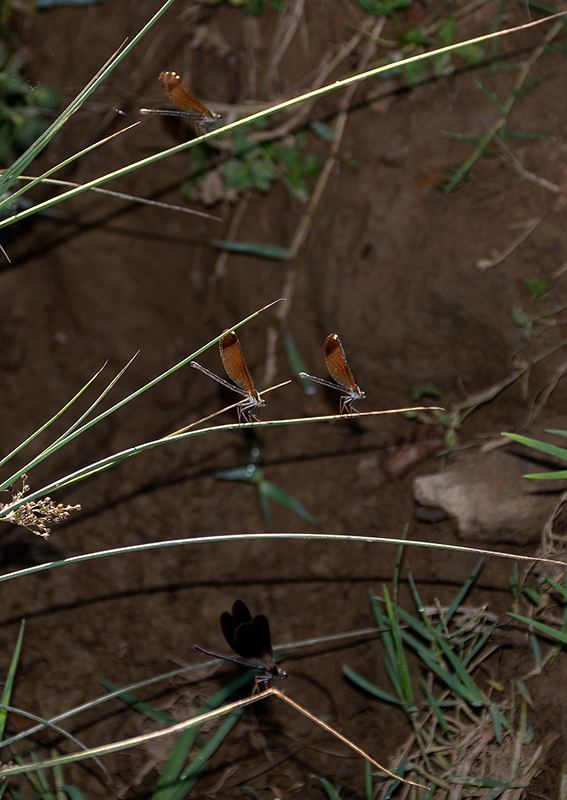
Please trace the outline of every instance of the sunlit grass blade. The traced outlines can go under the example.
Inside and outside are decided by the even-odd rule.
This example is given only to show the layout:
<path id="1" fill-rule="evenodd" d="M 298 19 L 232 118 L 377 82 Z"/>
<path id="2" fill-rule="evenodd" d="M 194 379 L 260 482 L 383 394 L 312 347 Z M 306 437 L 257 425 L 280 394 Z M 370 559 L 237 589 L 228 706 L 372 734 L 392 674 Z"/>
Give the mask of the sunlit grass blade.
<path id="1" fill-rule="evenodd" d="M 201 748 L 206 746 L 199 736 L 199 728 L 195 727 L 181 733 L 161 773 L 152 796 L 152 800 L 171 800 L 170 790 L 174 790 L 177 782 L 182 776 L 190 758 L 191 751 L 196 742 Z M 236 679 L 213 695 L 198 709 L 197 714 L 203 714 L 218 707 L 228 699 L 232 694 L 243 686 L 250 682 L 250 672 L 248 671 Z"/>
<path id="2" fill-rule="evenodd" d="M 25 496 L 16 502 L 0 508 L 0 519 L 23 505 L 54 491 L 99 473 L 144 451 L 175 440 L 173 436 L 163 438 L 131 448 L 87 466 Z M 220 333 L 218 336 L 157 377 L 118 402 L 82 426 L 77 427 L 78 423 L 74 424 L 65 435 L 65 439 L 59 439 L 38 457 L 30 462 L 27 467 L 28 470 L 47 457 L 55 449 L 60 448 L 127 404 L 188 363 L 221 339 L 224 333 Z M 276 300 L 253 313 L 231 327 L 237 329 L 280 300 Z M 176 438 L 184 438 L 207 433 L 209 429 L 202 429 L 180 435 Z M 101 396 L 106 394 L 123 373 L 126 365 L 105 390 Z M 24 468 L 10 477 L 3 485 L 8 485 L 23 473 Z M 85 414 L 88 414 L 99 401 L 98 399 Z M 82 414 L 81 421 L 86 416 Z M 60 415 L 60 411 L 53 419 Z"/>
<path id="3" fill-rule="evenodd" d="M 0 192 L 5 193 L 17 178 L 59 131 L 77 110 L 88 96 L 96 89 L 99 84 L 113 68 L 119 59 L 120 48 L 108 60 L 103 66 L 87 84 L 70 104 L 57 118 L 10 167 L 5 170 L 0 178 Z M 0 209 L 7 203 L 8 197 L 0 205 Z"/>
<path id="4" fill-rule="evenodd" d="M 30 443 L 45 430 L 67 410 L 83 393 L 94 381 L 102 371 L 102 367 L 79 391 L 75 396 L 50 419 L 42 426 L 38 429 L 9 453 L 0 460 L 0 466 L 2 466 L 12 458 Z M 0 484 L 0 488 L 4 488 L 12 482 L 9 479 Z"/>
<path id="5" fill-rule="evenodd" d="M 19 189 L 11 192 L 8 199 L 11 203 L 18 197 L 29 191 L 32 188 L 41 183 L 45 183 L 50 176 L 57 171 L 63 168 L 97 148 L 123 133 L 139 125 L 139 121 L 90 145 L 59 163 L 38 177 L 25 179 L 20 176 L 17 179 L 25 181 L 23 186 Z"/>
<path id="6" fill-rule="evenodd" d="M 26 773 L 33 770 L 53 768 L 54 766 L 78 762 L 139 746 L 144 743 L 180 733 L 185 730 L 224 716 L 259 701 L 264 701 L 269 695 L 281 695 L 276 689 L 270 688 L 259 694 L 254 695 L 223 706 L 204 715 L 200 715 L 164 729 L 91 748 L 86 751 L 82 751 L 50 758 L 36 764 L 27 762 L 17 766 L 0 764 L 0 778 Z"/>
<path id="7" fill-rule="evenodd" d="M 39 768 L 34 772 L 30 771 L 30 773 L 26 776 L 32 786 L 36 792 L 38 798 L 47 798 L 47 800 L 53 800 L 50 790 L 50 786 L 44 770 L 45 769 Z M 39 763 L 35 749 L 32 749 L 30 753 L 31 759 L 34 764 L 38 764 Z M 22 764 L 23 760 L 19 754 L 17 754 L 15 759 L 17 763 Z"/>
<path id="8" fill-rule="evenodd" d="M 536 20 L 517 27 L 498 31 L 478 37 L 446 46 L 426 53 L 420 53 L 395 63 L 389 63 L 318 88 L 305 94 L 280 103 L 203 135 L 99 177 L 81 187 L 64 193 L 49 201 L 37 205 L 20 214 L 0 222 L 0 228 L 13 223 L 14 219 L 21 219 L 49 206 L 68 199 L 98 185 L 122 176 L 167 157 L 193 147 L 212 136 L 216 136 L 222 131 L 226 132 L 277 113 L 300 103 L 305 102 L 347 86 L 419 61 L 426 61 L 460 48 L 491 40 L 516 31 L 526 30 L 547 20 Z M 44 134 L 3 176 L 4 183 L 0 185 L 5 190 L 69 118 L 80 106 L 85 99 L 132 48 L 154 23 L 175 0 L 167 0 L 156 14 L 128 45 L 123 48 L 120 53 L 112 57 L 72 103 Z M 273 248 L 271 258 L 287 260 L 295 256 L 295 250 L 268 245 Z M 260 244 L 257 255 L 263 255 L 266 245 Z M 497 122 L 492 134 L 500 130 L 501 124 Z M 223 247 L 227 244 L 239 244 L 220 242 Z M 258 247 L 257 243 L 250 243 L 254 247 Z M 460 181 L 463 174 L 455 180 Z M 477 156 L 469 163 L 474 163 Z"/>
<path id="9" fill-rule="evenodd" d="M 242 713 L 241 709 L 231 716 L 207 744 L 199 738 L 199 727 L 188 728 L 180 734 L 161 773 L 152 796 L 153 800 L 170 800 L 185 797 L 194 783 L 203 767 Z M 177 725 L 179 721 L 148 703 L 139 700 L 128 691 L 120 692 L 110 681 L 102 681 L 105 687 L 135 711 L 166 726 Z M 247 671 L 208 699 L 195 714 L 205 714 L 221 705 L 236 691 L 251 681 L 252 671 Z M 201 748 L 201 752 L 191 759 L 190 754 L 196 742 Z"/>
<path id="10" fill-rule="evenodd" d="M 116 66 L 137 44 L 175 0 L 166 0 L 161 7 L 135 37 L 126 45 L 122 47 L 113 54 L 77 96 L 49 127 L 4 173 L 0 179 L 0 194 L 4 194 L 9 187 L 65 124 L 72 115 L 79 109 L 82 104 Z M 4 205 L 0 202 L 0 208 Z"/>
<path id="11" fill-rule="evenodd" d="M 122 376 L 133 360 L 132 358 L 110 382 L 85 412 L 62 434 L 49 446 L 10 476 L 3 484 L 7 486 L 29 471 L 78 435 L 105 417 L 102 415 L 81 428 L 79 427 L 81 423 L 96 407 Z M 102 372 L 102 367 L 79 392 L 52 418 L 26 440 L 26 444 L 30 442 L 42 432 L 68 408 Z M 22 502 L 29 502 L 32 496 L 26 495 Z M 16 451 L 22 448 L 22 444 Z"/>
<path id="12" fill-rule="evenodd" d="M 37 715 L 6 704 L 0 704 L 0 710 L 40 723 L 36 730 L 41 730 L 46 728 L 75 744 L 79 748 L 85 751 L 89 748 L 80 740 L 66 730 L 55 724 L 51 721 L 45 719 Z M 99 759 L 95 758 L 95 762 L 110 782 L 111 779 L 109 772 Z M 11 737 L 7 742 L 13 741 L 15 737 Z M 5 747 L 7 743 L 3 743 Z"/>

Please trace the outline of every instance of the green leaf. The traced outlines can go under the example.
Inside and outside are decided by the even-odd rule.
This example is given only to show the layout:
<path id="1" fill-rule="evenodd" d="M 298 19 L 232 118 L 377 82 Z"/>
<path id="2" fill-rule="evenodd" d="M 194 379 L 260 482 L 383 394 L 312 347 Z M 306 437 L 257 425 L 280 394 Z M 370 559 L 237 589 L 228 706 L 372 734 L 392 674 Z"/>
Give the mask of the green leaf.
<path id="1" fill-rule="evenodd" d="M 254 465 L 247 465 L 219 471 L 214 474 L 216 479 L 230 481 L 241 481 L 250 483 L 254 483 L 257 479 L 255 475 L 257 469 L 254 469 Z"/>
<path id="2" fill-rule="evenodd" d="M 291 249 L 269 244 L 249 242 L 235 242 L 219 240 L 213 240 L 212 243 L 217 248 L 237 253 L 251 255 L 272 260 L 288 261 L 294 258 L 294 253 Z"/>
<path id="3" fill-rule="evenodd" d="M 541 650 L 537 636 L 535 632 L 531 630 L 530 635 L 530 642 L 532 649 L 535 664 L 539 668 L 542 666 L 543 662 Z"/>
<path id="4" fill-rule="evenodd" d="M 222 173 L 225 183 L 228 188 L 235 188 L 242 192 L 250 187 L 253 182 L 251 171 L 246 163 L 241 159 L 229 159 L 224 165 L 222 169 Z"/>
<path id="5" fill-rule="evenodd" d="M 271 482 L 264 479 L 259 485 L 259 492 L 267 499 L 287 509 L 301 518 L 313 525 L 317 525 L 317 520 L 299 501 Z"/>
<path id="6" fill-rule="evenodd" d="M 255 160 L 251 165 L 250 171 L 254 188 L 263 193 L 267 193 L 276 177 L 274 166 L 270 161 L 264 159 L 260 160 Z"/>
<path id="7" fill-rule="evenodd" d="M 422 61 L 415 61 L 417 62 L 412 62 L 404 66 L 404 71 L 408 82 L 411 87 L 414 87 L 423 81 L 427 73 L 427 66 Z"/>
<path id="8" fill-rule="evenodd" d="M 335 133 L 334 129 L 330 126 L 324 123 L 317 120 L 312 120 L 309 124 L 310 129 L 324 142 L 328 143 L 333 141 Z"/>
<path id="9" fill-rule="evenodd" d="M 560 584 L 550 577 L 546 576 L 547 581 L 562 597 L 565 603 L 567 600 L 567 588 Z"/>
<path id="10" fill-rule="evenodd" d="M 325 778 L 313 775 L 313 777 L 319 780 L 322 784 L 325 789 L 329 800 L 341 800 L 340 795 L 340 786 L 336 788 Z"/>
<path id="11" fill-rule="evenodd" d="M 517 614 L 513 612 L 507 612 L 508 616 L 518 620 L 535 629 L 541 633 L 563 644 L 567 644 L 567 631 L 561 631 L 538 621 Z"/>
<path id="12" fill-rule="evenodd" d="M 168 727 L 178 724 L 179 720 L 147 703 L 139 700 L 132 694 L 125 692 L 117 696 L 124 703 L 134 710 L 150 719 Z M 100 684 L 109 692 L 113 692 L 117 691 L 118 687 L 106 680 L 102 680 Z"/>
<path id="13" fill-rule="evenodd" d="M 437 31 L 437 35 L 442 45 L 446 47 L 450 45 L 454 42 L 457 32 L 458 26 L 456 20 L 452 17 L 446 17 L 439 25 Z"/>
<path id="14" fill-rule="evenodd" d="M 454 54 L 466 62 L 474 66 L 479 64 L 485 59 L 485 49 L 482 43 L 474 43 L 472 44 L 464 45 L 458 49 L 454 50 Z"/>
<path id="15" fill-rule="evenodd" d="M 513 440 L 532 448 L 567 461 L 567 449 L 563 448 L 524 436 L 510 433 L 503 433 L 503 435 Z M 558 431 L 548 431 L 549 433 L 566 435 L 564 432 Z"/>
<path id="16" fill-rule="evenodd" d="M 299 377 L 300 372 L 308 372 L 307 367 L 300 354 L 295 344 L 292 334 L 286 326 L 284 333 L 284 343 L 288 362 L 292 372 L 300 384 L 307 395 L 312 395 L 316 393 L 316 388 L 311 381 Z"/>
<path id="17" fill-rule="evenodd" d="M 528 599 L 532 603 L 537 607 L 541 606 L 543 602 L 543 598 L 542 595 L 532 588 L 524 585 L 522 588 L 524 594 Z"/>
<path id="18" fill-rule="evenodd" d="M 79 790 L 79 789 L 71 785 L 66 784 L 58 788 L 58 793 L 64 792 L 70 800 L 84 800 L 84 796 Z"/>
<path id="19" fill-rule="evenodd" d="M 546 293 L 549 289 L 549 284 L 545 281 L 537 279 L 529 279 L 524 279 L 524 283 L 530 295 L 534 296 L 538 296 Z"/>
<path id="20" fill-rule="evenodd" d="M 345 676 L 361 689 L 383 701 L 399 706 L 401 706 L 402 702 L 392 695 L 384 691 L 359 674 L 347 665 L 343 665 L 342 670 Z"/>

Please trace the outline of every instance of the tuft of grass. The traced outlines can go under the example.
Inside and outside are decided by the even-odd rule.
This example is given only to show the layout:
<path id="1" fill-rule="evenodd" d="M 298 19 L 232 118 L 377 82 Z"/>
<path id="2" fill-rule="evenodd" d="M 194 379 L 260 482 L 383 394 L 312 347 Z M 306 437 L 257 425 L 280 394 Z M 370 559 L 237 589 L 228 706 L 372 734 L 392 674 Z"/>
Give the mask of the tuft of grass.
<path id="1" fill-rule="evenodd" d="M 356 686 L 379 700 L 398 706 L 406 715 L 411 733 L 398 758 L 399 764 L 406 758 L 418 776 L 426 776 L 431 785 L 446 791 L 458 787 L 459 797 L 490 797 L 512 792 L 526 786 L 540 769 L 542 751 L 534 740 L 528 716 L 529 695 L 522 681 L 512 681 L 507 691 L 502 685 L 484 678 L 486 659 L 501 647 L 500 640 L 493 641 L 497 620 L 483 607 L 477 608 L 463 605 L 482 566 L 479 562 L 450 605 L 426 607 L 422 602 L 410 572 L 408 578 L 416 612 L 408 612 L 392 599 L 386 586 L 380 599 L 371 592 L 370 603 L 382 643 L 384 664 L 393 692 L 387 692 L 345 664 L 343 672 Z M 421 700 L 417 701 L 418 685 L 410 675 L 420 673 L 419 686 Z M 409 670 L 409 655 L 419 668 Z M 488 690 L 479 683 L 483 677 Z M 394 598 L 398 590 L 394 583 Z"/>

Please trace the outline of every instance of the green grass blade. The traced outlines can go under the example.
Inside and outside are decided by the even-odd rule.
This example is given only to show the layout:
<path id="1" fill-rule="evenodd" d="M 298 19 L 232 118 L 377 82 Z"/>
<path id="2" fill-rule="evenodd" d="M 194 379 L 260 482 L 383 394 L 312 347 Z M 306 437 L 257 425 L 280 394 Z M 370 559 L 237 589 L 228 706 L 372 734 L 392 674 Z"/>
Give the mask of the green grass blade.
<path id="1" fill-rule="evenodd" d="M 59 790 L 60 792 L 64 792 L 70 800 L 84 800 L 84 796 L 79 789 L 71 785 L 66 784 L 61 786 Z"/>
<path id="2" fill-rule="evenodd" d="M 178 787 L 178 782 L 189 759 L 191 751 L 195 743 L 203 745 L 198 735 L 200 728 L 196 727 L 182 732 L 179 736 L 157 782 L 156 787 L 152 796 L 152 800 L 169 800 Z M 248 671 L 213 695 L 196 711 L 198 715 L 206 713 L 220 706 L 234 692 L 250 681 L 250 672 Z"/>
<path id="3" fill-rule="evenodd" d="M 469 649 L 467 653 L 463 654 L 462 658 L 463 664 L 467 667 L 477 654 L 484 646 L 496 628 L 496 622 L 490 626 L 490 627 Z"/>
<path id="4" fill-rule="evenodd" d="M 369 762 L 365 760 L 364 762 L 365 774 L 365 800 L 373 800 L 373 796 L 372 777 L 371 767 Z"/>
<path id="5" fill-rule="evenodd" d="M 195 742 L 197 730 L 191 729 L 181 733 L 158 779 L 155 790 L 152 795 L 152 800 L 170 800 L 174 792 L 183 769 L 187 763 L 190 752 Z"/>
<path id="6" fill-rule="evenodd" d="M 384 664 L 399 702 L 403 705 L 404 701 L 404 695 L 402 686 L 398 681 L 399 676 L 396 667 L 396 654 L 393 636 L 390 630 L 390 624 L 388 619 L 382 612 L 373 592 L 370 592 L 370 601 L 376 624 L 379 629 L 383 629 L 380 636 L 385 653 L 383 657 Z"/>
<path id="7" fill-rule="evenodd" d="M 24 194 L 37 185 L 48 182 L 48 179 L 51 175 L 60 170 L 102 145 L 119 135 L 137 126 L 140 122 L 136 122 L 114 133 L 74 154 L 37 177 L 25 179 L 20 175 L 18 180 L 25 180 L 24 184 L 20 189 L 10 192 L 9 198 L 10 204 L 18 197 Z M 71 184 L 61 181 L 59 185 L 69 186 L 70 185 L 77 186 L 80 184 Z M 53 185 L 58 185 L 58 182 L 52 181 Z M 102 192 L 106 190 L 98 190 Z"/>
<path id="8" fill-rule="evenodd" d="M 567 430 L 548 429 L 547 432 L 551 434 L 559 435 L 565 437 L 567 437 Z"/>
<path id="9" fill-rule="evenodd" d="M 421 684 L 423 690 L 426 697 L 428 707 L 433 711 L 444 733 L 448 733 L 450 729 L 447 721 L 440 705 L 428 686 L 426 681 L 422 679 Z"/>
<path id="10" fill-rule="evenodd" d="M 475 86 L 486 96 L 490 103 L 494 105 L 500 114 L 504 113 L 504 106 L 493 92 L 488 89 L 480 80 L 475 80 Z"/>
<path id="11" fill-rule="evenodd" d="M 25 496 L 15 503 L 6 505 L 0 511 L 0 518 L 14 511 L 23 504 L 39 498 L 48 493 L 72 484 L 110 468 L 148 449 L 195 435 L 203 435 L 209 433 L 211 429 L 200 429 L 192 432 L 169 436 L 131 448 L 92 464 L 53 482 L 47 486 Z M 81 427 L 75 429 L 66 437 L 65 444 L 72 439 L 83 434 L 88 429 L 107 417 L 185 365 L 222 339 L 222 333 L 183 360 L 97 416 Z M 276 300 L 232 326 L 232 329 L 237 329 L 280 300 Z M 18 478 L 21 473 L 17 472 L 6 481 L 5 486 Z M 119 378 L 120 372 L 114 382 Z M 35 461 L 30 463 L 35 466 Z"/>
<path id="12" fill-rule="evenodd" d="M 531 448 L 561 459 L 567 462 L 567 449 L 556 446 L 542 441 L 516 434 L 508 433 L 504 433 L 503 435 L 526 446 Z M 551 433 L 561 433 L 557 431 L 548 431 Z"/>
<path id="13" fill-rule="evenodd" d="M 317 520 L 300 502 L 282 489 L 278 487 L 270 481 L 264 480 L 258 484 L 259 493 L 268 500 L 277 504 L 290 511 L 312 525 L 317 525 Z"/>
<path id="14" fill-rule="evenodd" d="M 288 261 L 292 259 L 295 255 L 292 249 L 266 243 L 240 242 L 217 240 L 212 240 L 212 245 L 220 249 L 235 253 L 251 255 L 271 260 Z"/>
<path id="15" fill-rule="evenodd" d="M 541 633 L 563 644 L 567 644 L 567 631 L 565 630 L 560 631 L 550 626 L 533 619 L 528 618 L 512 612 L 507 612 L 508 616 L 516 619 L 535 629 Z"/>
<path id="16" fill-rule="evenodd" d="M 393 591 L 393 601 L 396 608 L 399 608 L 398 599 L 398 592 L 401 564 L 404 548 L 401 544 L 397 552 L 392 579 Z M 408 525 L 406 524 L 402 532 L 401 538 L 406 540 L 408 531 Z"/>
<path id="17" fill-rule="evenodd" d="M 300 372 L 308 373 L 309 371 L 298 350 L 291 333 L 286 327 L 284 334 L 284 344 L 288 363 L 294 376 L 301 386 L 306 395 L 312 395 L 316 393 L 316 388 L 313 382 L 298 376 Z"/>
<path id="18" fill-rule="evenodd" d="M 563 471 L 541 473 L 525 474 L 523 477 L 527 479 L 558 480 L 563 480 L 567 478 L 567 470 L 561 470 Z"/>
<path id="19" fill-rule="evenodd" d="M 397 680 L 401 688 L 404 705 L 409 709 L 413 706 L 413 690 L 399 624 L 399 620 L 393 603 L 390 598 L 387 588 L 384 586 L 384 600 L 388 617 L 390 624 L 395 654 L 395 664 L 397 675 Z"/>
<path id="20" fill-rule="evenodd" d="M 140 40 L 151 28 L 154 24 L 176 0 L 166 0 L 158 11 L 132 40 L 109 58 L 103 66 L 55 121 L 4 173 L 0 179 L 0 194 L 4 194 L 10 186 L 25 169 L 28 165 L 52 139 L 89 96 L 126 55 L 137 45 Z"/>
<path id="21" fill-rule="evenodd" d="M 22 620 L 18 636 L 4 685 L 1 700 L 2 705 L 10 705 L 11 698 L 17 669 L 22 647 L 25 627 L 25 620 Z M 0 741 L 4 740 L 4 735 L 8 711 L 2 709 L 0 712 Z"/>
<path id="22" fill-rule="evenodd" d="M 545 578 L 548 583 L 551 584 L 557 593 L 562 597 L 564 601 L 567 601 L 567 588 L 551 578 L 546 574 Z"/>
<path id="23" fill-rule="evenodd" d="M 340 786 L 336 788 L 331 784 L 329 780 L 323 777 L 312 775 L 310 776 L 320 781 L 324 788 L 326 793 L 329 800 L 341 800 L 340 793 L 341 788 Z"/>
<path id="24" fill-rule="evenodd" d="M 481 691 L 461 660 L 451 649 L 442 635 L 438 635 L 436 639 L 438 646 L 443 652 L 447 660 L 453 668 L 461 686 L 469 693 L 472 698 L 471 703 L 478 706 L 488 704 L 484 695 Z"/>
<path id="25" fill-rule="evenodd" d="M 99 370 L 68 403 L 64 406 L 49 420 L 42 426 L 32 434 L 23 442 L 7 455 L 0 460 L 0 466 L 2 466 L 36 438 L 40 434 L 45 430 L 69 408 L 93 382 L 98 376 L 102 370 Z M 9 479 L 0 485 L 0 488 L 4 488 L 12 482 Z"/>
<path id="26" fill-rule="evenodd" d="M 497 741 L 500 745 L 502 742 L 502 727 L 509 727 L 506 723 L 505 719 L 499 709 L 495 706 L 491 706 L 489 710 L 492 718 L 495 735 Z"/>
<path id="27" fill-rule="evenodd" d="M 69 441 L 74 438 L 73 434 L 79 427 L 82 421 L 87 418 L 90 414 L 114 386 L 131 364 L 133 360 L 132 358 L 82 415 L 61 435 L 49 446 L 40 453 L 8 479 L 8 484 L 17 479 L 21 474 L 26 474 L 38 464 L 62 447 Z M 95 375 L 66 406 L 38 431 L 30 437 L 29 442 L 42 431 L 77 399 L 82 393 L 102 371 L 102 368 Z M 89 425 L 81 430 L 85 430 L 91 425 Z"/>
<path id="28" fill-rule="evenodd" d="M 170 726 L 178 723 L 179 721 L 166 712 L 164 712 L 145 702 L 140 700 L 133 695 L 127 692 L 122 692 L 116 697 L 132 709 L 152 720 L 157 722 L 163 725 Z M 101 685 L 110 692 L 116 692 L 119 688 L 108 680 L 102 680 Z"/>
<path id="29" fill-rule="evenodd" d="M 460 697 L 472 706 L 476 707 L 480 704 L 479 699 L 482 695 L 476 686 L 471 690 L 467 684 L 465 685 L 455 676 L 442 666 L 436 658 L 429 653 L 422 653 L 422 659 L 425 664 L 456 696 Z"/>
<path id="30" fill-rule="evenodd" d="M 266 495 L 262 490 L 262 485 L 260 482 L 257 486 L 258 491 L 258 495 L 262 516 L 266 525 L 267 529 L 271 530 L 273 526 L 270 508 L 268 499 Z"/>
<path id="31" fill-rule="evenodd" d="M 245 709 L 242 708 L 232 713 L 221 725 L 202 750 L 195 757 L 191 762 L 187 770 L 180 777 L 176 786 L 172 787 L 173 790 L 167 800 L 183 800 L 192 789 L 209 760 L 224 741 L 236 723 L 243 714 Z M 159 799 L 165 800 L 165 797 Z"/>
<path id="32" fill-rule="evenodd" d="M 77 436 L 108 415 L 107 411 L 91 421 L 81 428 L 80 424 L 101 401 L 123 374 L 131 362 L 130 361 L 111 382 L 109 385 L 69 429 L 38 455 L 10 476 L 4 483 L 5 487 L 17 480 L 22 474 L 26 474 L 36 466 Z M 102 369 L 58 412 L 46 423 L 26 440 L 26 444 L 30 442 L 44 430 L 66 410 L 67 410 L 102 371 Z M 23 503 L 32 499 L 31 495 L 25 495 L 19 504 L 11 505 L 11 511 Z M 9 510 L 7 505 L 3 511 Z M 17 450 L 21 449 L 20 445 Z"/>
<path id="33" fill-rule="evenodd" d="M 64 729 L 50 721 L 36 715 L 30 712 L 24 711 L 9 705 L 0 703 L 0 709 L 36 722 L 40 723 L 37 730 L 41 730 L 45 728 L 52 730 L 60 736 L 67 739 L 72 742 L 80 749 L 87 751 L 88 747 L 80 740 Z M 106 776 L 109 782 L 112 780 L 110 774 L 99 758 L 94 758 L 95 762 Z M 12 736 L 9 741 L 14 740 Z"/>
<path id="34" fill-rule="evenodd" d="M 460 589 L 445 615 L 446 624 L 447 626 L 464 600 L 477 577 L 484 560 L 482 557 L 473 569 L 469 577 Z"/>
<path id="35" fill-rule="evenodd" d="M 342 670 L 344 675 L 356 685 L 364 691 L 381 700 L 398 706 L 402 705 L 401 701 L 396 697 L 384 691 L 359 674 L 357 672 L 347 665 L 343 665 Z"/>

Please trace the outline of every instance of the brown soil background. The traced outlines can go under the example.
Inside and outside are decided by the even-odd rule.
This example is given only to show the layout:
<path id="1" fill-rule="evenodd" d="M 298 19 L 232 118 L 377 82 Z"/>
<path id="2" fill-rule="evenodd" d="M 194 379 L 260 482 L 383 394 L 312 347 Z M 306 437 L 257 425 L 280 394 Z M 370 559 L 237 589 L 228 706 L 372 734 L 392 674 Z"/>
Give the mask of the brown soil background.
<path id="1" fill-rule="evenodd" d="M 565 196 L 520 178 L 497 157 L 478 161 L 472 179 L 446 200 L 434 185 L 468 156 L 472 146 L 442 138 L 445 129 L 480 137 L 498 114 L 473 83 L 479 76 L 505 97 L 516 73 L 487 74 L 460 64 L 459 73 L 409 92 L 400 79 L 364 81 L 356 90 L 337 162 L 314 217 L 308 243 L 294 263 L 295 285 L 287 321 L 310 372 L 325 376 L 321 344 L 328 333 L 339 332 L 369 410 L 406 406 L 413 386 L 436 384 L 445 404 L 488 387 L 510 374 L 515 359 L 535 357 L 563 336 L 561 326 L 545 330 L 528 348 L 510 314 L 513 305 L 527 306 L 524 277 L 549 281 L 551 307 L 567 302 Z M 89 194 L 12 229 L 1 241 L 13 260 L 0 273 L 2 416 L 0 452 L 7 453 L 60 408 L 105 361 L 107 381 L 139 350 L 140 354 L 112 393 L 111 402 L 133 391 L 283 292 L 290 265 L 232 255 L 221 278 L 212 281 L 219 255 L 210 240 L 227 238 L 236 206 L 215 205 L 220 223 Z M 101 678 L 124 686 L 199 660 L 191 644 L 221 648 L 218 615 L 238 597 L 271 619 L 273 639 L 279 644 L 371 626 L 367 592 L 391 580 L 396 547 L 360 544 L 265 540 L 168 548 L 69 566 L 1 584 L 1 639 L 6 670 L 22 616 L 28 621 L 13 704 L 48 718 L 102 694 Z M 73 119 L 31 172 L 45 168 L 132 120 L 140 106 L 164 107 L 156 75 L 165 68 L 181 73 L 201 98 L 230 105 L 245 97 L 273 102 L 306 91 L 325 54 L 337 51 L 367 20 L 355 2 L 311 2 L 268 87 L 262 83 L 280 37 L 277 14 L 268 9 L 257 21 L 226 5 L 175 4 Z M 247 464 L 251 440 L 237 430 L 160 447 L 57 496 L 58 501 L 82 505 L 83 511 L 44 541 L 19 528 L 3 532 L 2 571 L 107 548 L 164 540 L 265 530 L 254 486 L 215 480 L 215 471 Z M 433 458 L 391 484 L 379 469 L 384 448 L 396 438 L 415 435 L 416 424 L 397 415 L 348 422 L 268 429 L 260 434 L 265 475 L 317 515 L 317 528 L 273 505 L 273 530 L 399 537 L 407 524 L 409 539 L 457 542 L 450 522 L 436 529 L 413 520 L 412 479 L 444 465 Z M 272 699 L 248 712 L 228 738 L 192 796 L 241 797 L 249 784 L 265 797 L 322 797 L 315 773 L 343 786 L 343 797 L 363 797 L 363 761 Z M 389 690 L 375 636 L 359 642 L 307 650 L 288 661 L 287 692 L 387 765 L 409 733 L 404 716 L 356 691 L 341 675 L 345 662 Z M 59 85 L 66 105 L 126 37 L 132 37 L 160 6 L 152 0 L 53 10 L 24 24 L 30 80 Z M 168 434 L 233 400 L 211 381 L 186 367 L 33 471 L 29 477 L 33 488 L 123 448 Z M 563 54 L 550 52 L 539 60 L 532 75 L 549 78 L 515 105 L 508 127 L 552 137 L 541 141 L 506 140 L 518 160 L 530 171 L 565 188 L 566 68 Z M 504 430 L 565 428 L 565 385 L 561 381 L 535 421 L 529 416 L 535 400 L 563 363 L 561 349 L 467 419 L 460 433 L 461 443 L 479 442 Z M 68 767 L 64 775 L 89 797 L 149 797 L 172 741 L 166 740 L 104 759 L 115 783 L 109 788 L 96 767 Z M 80 183 L 183 141 L 194 129 L 156 117 L 81 160 L 60 176 Z M 252 194 L 234 238 L 289 246 L 305 209 L 278 183 L 267 196 Z M 562 666 L 530 684 L 535 701 L 531 719 L 537 735 L 558 733 L 536 791 L 542 794 L 558 788 L 555 770 L 565 756 L 565 700 L 557 694 Z M 406 554 L 424 601 L 450 601 L 478 557 L 413 548 Z M 70 729 L 91 747 L 158 728 L 115 701 L 73 722 Z M 113 189 L 184 205 L 178 186 L 191 156 L 184 152 L 108 185 Z M 227 679 L 224 667 L 216 678 L 167 681 L 142 695 L 182 720 Z M 322 391 L 310 398 L 295 383 L 269 396 L 264 420 L 337 412 L 338 398 Z M 470 600 L 503 615 L 510 607 L 511 562 L 488 559 Z M 272 309 L 239 331 L 251 373 L 262 376 Z M 506 64 L 528 57 L 548 29 L 545 25 L 501 42 Z M 535 216 L 542 220 L 530 237 L 499 265 L 483 273 L 475 263 L 503 251 Z M 467 16 L 458 39 L 488 31 L 497 6 L 492 2 Z M 310 117 L 333 124 L 342 94 L 335 91 L 317 102 Z M 516 649 L 513 664 L 496 673 L 504 681 L 531 668 L 530 654 Z M 332 81 L 356 71 L 363 45 L 330 76 Z M 290 377 L 281 337 L 277 349 L 277 380 Z M 523 5 L 505 10 L 505 27 L 524 22 Z M 216 372 L 221 369 L 214 347 L 200 360 Z M 325 146 L 309 133 L 310 150 L 326 157 Z M 513 552 L 535 553 L 540 530 L 534 528 L 532 545 Z"/>

